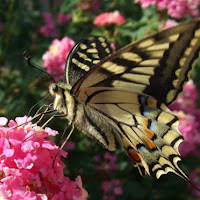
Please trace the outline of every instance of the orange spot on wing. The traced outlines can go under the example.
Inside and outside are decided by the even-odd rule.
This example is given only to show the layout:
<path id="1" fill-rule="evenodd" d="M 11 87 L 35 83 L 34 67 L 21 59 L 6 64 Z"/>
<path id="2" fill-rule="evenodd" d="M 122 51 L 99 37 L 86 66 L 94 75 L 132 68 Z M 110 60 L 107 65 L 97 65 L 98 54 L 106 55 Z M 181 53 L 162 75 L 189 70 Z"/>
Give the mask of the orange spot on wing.
<path id="1" fill-rule="evenodd" d="M 145 139 L 146 144 L 149 149 L 153 149 L 156 148 L 156 145 L 150 140 L 146 137 L 143 137 L 144 141 Z"/>
<path id="2" fill-rule="evenodd" d="M 144 122 L 143 122 L 146 127 L 148 126 L 148 119 L 144 119 Z"/>
<path id="3" fill-rule="evenodd" d="M 151 131 L 147 129 L 144 130 L 144 131 L 148 136 L 151 140 L 155 134 Z"/>
<path id="4" fill-rule="evenodd" d="M 133 163 L 136 162 L 140 162 L 141 160 L 140 156 L 137 152 L 137 151 L 132 148 L 128 149 L 127 151 L 130 158 Z"/>
<path id="5" fill-rule="evenodd" d="M 153 98 L 148 98 L 147 100 L 148 106 L 152 106 L 156 107 L 156 102 L 157 104 L 156 100 L 152 99 Z"/>

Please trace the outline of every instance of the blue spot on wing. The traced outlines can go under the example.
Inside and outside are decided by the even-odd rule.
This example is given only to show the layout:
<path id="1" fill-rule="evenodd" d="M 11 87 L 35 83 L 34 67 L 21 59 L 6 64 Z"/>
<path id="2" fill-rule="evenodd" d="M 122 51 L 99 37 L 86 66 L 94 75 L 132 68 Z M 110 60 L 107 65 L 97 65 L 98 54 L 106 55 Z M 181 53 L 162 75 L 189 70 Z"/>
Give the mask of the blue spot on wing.
<path id="1" fill-rule="evenodd" d="M 155 122 L 151 122 L 150 129 L 150 130 L 154 131 L 157 130 L 157 126 Z"/>
<path id="2" fill-rule="evenodd" d="M 140 96 L 140 101 L 142 105 L 146 105 L 146 97 Z"/>
<path id="3" fill-rule="evenodd" d="M 145 117 L 148 117 L 149 113 L 150 112 L 146 109 L 144 109 L 143 114 Z"/>

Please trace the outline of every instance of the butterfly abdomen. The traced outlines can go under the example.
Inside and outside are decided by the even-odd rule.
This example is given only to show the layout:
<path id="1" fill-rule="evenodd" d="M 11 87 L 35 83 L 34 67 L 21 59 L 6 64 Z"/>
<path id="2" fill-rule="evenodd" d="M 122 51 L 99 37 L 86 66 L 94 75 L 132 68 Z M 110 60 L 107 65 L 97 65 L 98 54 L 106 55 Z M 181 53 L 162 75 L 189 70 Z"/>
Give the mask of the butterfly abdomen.
<path id="1" fill-rule="evenodd" d="M 82 104 L 78 103 L 77 106 L 76 115 L 76 119 L 75 117 L 74 122 L 78 129 L 82 131 L 83 133 L 92 138 L 99 143 L 105 148 L 111 151 L 115 150 L 116 149 L 116 145 L 114 129 L 106 120 L 101 114 L 97 114 L 93 109 L 89 107 L 85 104 Z"/>

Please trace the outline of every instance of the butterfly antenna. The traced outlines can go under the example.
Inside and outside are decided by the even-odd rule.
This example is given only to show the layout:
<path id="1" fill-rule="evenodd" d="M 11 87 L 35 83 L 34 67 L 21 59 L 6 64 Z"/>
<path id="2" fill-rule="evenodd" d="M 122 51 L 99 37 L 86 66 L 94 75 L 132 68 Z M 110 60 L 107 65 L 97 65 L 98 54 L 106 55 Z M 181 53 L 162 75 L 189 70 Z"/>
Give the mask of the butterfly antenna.
<path id="1" fill-rule="evenodd" d="M 23 56 L 26 61 L 27 61 L 28 65 L 37 69 L 41 71 L 47 75 L 52 79 L 54 83 L 56 83 L 53 77 L 47 72 L 42 68 L 33 62 L 32 63 L 31 56 L 25 51 L 24 50 Z"/>
<path id="2" fill-rule="evenodd" d="M 40 103 L 44 100 L 49 96 L 50 96 L 50 93 L 48 94 L 38 102 L 31 107 L 28 113 L 28 116 L 30 116 L 31 111 Z"/>

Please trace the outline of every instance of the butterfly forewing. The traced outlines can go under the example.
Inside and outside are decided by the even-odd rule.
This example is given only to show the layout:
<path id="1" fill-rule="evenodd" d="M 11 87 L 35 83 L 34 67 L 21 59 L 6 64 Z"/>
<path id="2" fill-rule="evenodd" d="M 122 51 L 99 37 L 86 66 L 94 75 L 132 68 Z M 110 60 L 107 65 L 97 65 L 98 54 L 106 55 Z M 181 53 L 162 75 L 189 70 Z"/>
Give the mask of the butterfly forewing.
<path id="1" fill-rule="evenodd" d="M 86 87 L 110 87 L 119 88 L 134 92 L 151 96 L 157 99 L 158 101 L 167 105 L 171 104 L 182 90 L 184 85 L 188 79 L 189 74 L 192 68 L 194 61 L 197 59 L 200 48 L 200 24 L 199 20 L 194 22 L 186 23 L 151 36 L 138 42 L 129 45 L 108 57 L 99 63 L 76 84 L 73 89 L 73 93 L 78 94 L 78 91 Z"/>
<path id="2" fill-rule="evenodd" d="M 110 45 L 106 39 L 102 37 L 98 36 L 87 36 L 78 42 L 73 48 L 70 52 L 67 60 L 66 63 L 65 71 L 64 82 L 72 86 L 84 75 L 95 65 L 110 54 L 112 53 L 112 49 Z"/>

